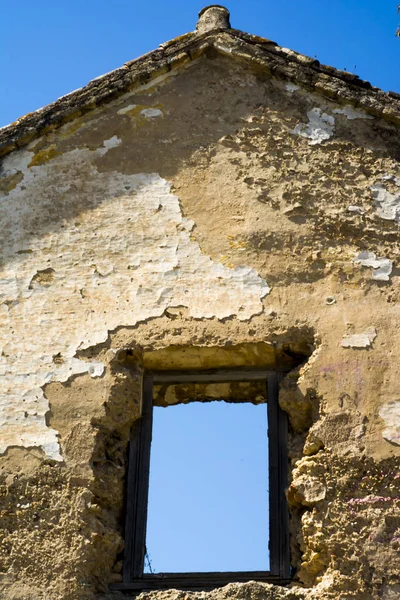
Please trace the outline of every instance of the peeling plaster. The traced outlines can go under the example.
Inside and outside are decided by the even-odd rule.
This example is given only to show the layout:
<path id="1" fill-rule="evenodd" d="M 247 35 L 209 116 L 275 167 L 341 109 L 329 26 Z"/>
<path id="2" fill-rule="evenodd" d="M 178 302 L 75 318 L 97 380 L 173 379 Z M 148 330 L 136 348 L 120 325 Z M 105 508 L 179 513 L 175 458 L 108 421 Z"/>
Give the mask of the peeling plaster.
<path id="1" fill-rule="evenodd" d="M 112 148 L 116 147 L 121 144 L 121 139 L 114 135 L 113 137 L 103 142 L 103 145 L 106 150 L 107 151 Z"/>
<path id="2" fill-rule="evenodd" d="M 285 89 L 290 93 L 292 93 L 296 91 L 300 88 L 300 86 L 290 82 L 285 84 Z"/>
<path id="3" fill-rule="evenodd" d="M 135 109 L 137 105 L 135 104 L 131 104 L 122 108 L 117 111 L 117 114 L 122 115 L 124 115 Z"/>
<path id="4" fill-rule="evenodd" d="M 317 145 L 328 139 L 333 135 L 334 125 L 335 124 L 334 117 L 322 112 L 322 108 L 314 108 L 307 112 L 307 116 L 310 121 L 306 124 L 302 123 L 298 124 L 292 132 L 303 137 L 310 139 L 309 145 Z"/>
<path id="5" fill-rule="evenodd" d="M 357 109 L 350 105 L 347 105 L 339 109 L 334 109 L 332 113 L 343 115 L 349 120 L 362 119 L 374 119 L 373 115 L 368 115 L 365 111 Z"/>
<path id="6" fill-rule="evenodd" d="M 102 363 L 96 362 L 92 362 L 89 367 L 88 370 L 89 375 L 93 378 L 99 377 L 102 376 L 105 370 L 105 365 Z"/>
<path id="7" fill-rule="evenodd" d="M 383 219 L 388 220 L 393 220 L 399 223 L 400 221 L 400 178 L 393 175 L 386 175 L 381 178 L 381 180 L 391 182 L 399 188 L 398 193 L 392 193 L 386 189 L 385 185 L 379 182 L 370 188 L 372 192 L 372 195 L 375 200 L 378 215 Z"/>
<path id="8" fill-rule="evenodd" d="M 349 205 L 348 207 L 348 211 L 351 212 L 362 215 L 365 213 L 365 210 L 361 207 L 354 205 Z"/>
<path id="9" fill-rule="evenodd" d="M 384 420 L 386 427 L 383 431 L 382 434 L 385 439 L 397 445 L 400 445 L 400 401 L 390 401 L 384 405 L 380 408 L 379 413 L 380 417 Z"/>
<path id="10" fill-rule="evenodd" d="M 377 335 L 376 329 L 373 326 L 362 333 L 356 334 L 350 334 L 343 336 L 341 344 L 342 348 L 367 348 L 371 346 L 373 342 Z"/>
<path id="11" fill-rule="evenodd" d="M 269 287 L 254 270 L 246 266 L 231 268 L 211 260 L 191 238 L 194 223 L 182 216 L 178 198 L 170 192 L 171 184 L 155 173 L 123 174 L 116 171 L 99 172 L 95 163 L 111 148 L 119 150 L 120 141 L 115 135 L 96 150 L 78 149 L 58 156 L 39 166 L 28 167 L 35 155 L 29 151 L 15 152 L 4 159 L 3 168 L 6 173 L 23 173 L 23 179 L 8 195 L 0 197 L 0 227 L 8 238 L 3 249 L 4 264 L 0 273 L 0 311 L 2 323 L 0 334 L 0 374 L 2 381 L 0 400 L 0 453 L 10 446 L 40 446 L 52 459 L 61 460 L 56 430 L 46 427 L 45 415 L 50 408 L 41 388 L 50 381 L 65 382 L 73 375 L 87 372 L 94 377 L 102 376 L 105 365 L 75 359 L 76 351 L 105 341 L 110 330 L 162 315 L 168 306 L 186 306 L 193 318 L 225 318 L 233 315 L 244 321 L 263 311 L 261 299 L 269 293 Z"/>
<path id="12" fill-rule="evenodd" d="M 160 109 L 152 108 L 147 108 L 142 110 L 141 111 L 141 115 L 142 115 L 147 118 L 152 118 L 164 115 Z"/>
<path id="13" fill-rule="evenodd" d="M 372 279 L 379 281 L 389 281 L 393 266 L 393 264 L 391 260 L 383 257 L 377 258 L 375 253 L 371 252 L 363 251 L 356 255 L 353 261 L 355 263 L 364 266 L 373 268 Z"/>

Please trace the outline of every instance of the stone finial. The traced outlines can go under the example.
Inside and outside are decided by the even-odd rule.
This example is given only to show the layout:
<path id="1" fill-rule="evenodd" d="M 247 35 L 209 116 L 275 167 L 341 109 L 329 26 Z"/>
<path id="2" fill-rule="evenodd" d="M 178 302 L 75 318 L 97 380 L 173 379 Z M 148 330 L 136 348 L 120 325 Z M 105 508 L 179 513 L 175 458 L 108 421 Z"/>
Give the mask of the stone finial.
<path id="1" fill-rule="evenodd" d="M 227 8 L 220 5 L 211 5 L 203 8 L 199 13 L 199 18 L 197 23 L 196 30 L 199 33 L 204 33 L 216 29 L 230 29 L 230 19 L 229 21 L 230 14 Z"/>

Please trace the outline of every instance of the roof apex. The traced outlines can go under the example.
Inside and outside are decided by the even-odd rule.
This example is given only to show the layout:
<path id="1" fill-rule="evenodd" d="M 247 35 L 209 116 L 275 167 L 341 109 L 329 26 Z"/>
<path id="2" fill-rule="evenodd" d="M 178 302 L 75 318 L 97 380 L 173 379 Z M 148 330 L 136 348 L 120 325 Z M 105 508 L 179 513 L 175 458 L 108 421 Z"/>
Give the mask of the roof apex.
<path id="1" fill-rule="evenodd" d="M 273 41 L 230 28 L 228 9 L 219 5 L 210 5 L 200 11 L 196 31 L 185 34 L 161 45 L 155 50 L 127 63 L 111 72 L 96 78 L 83 87 L 60 98 L 55 102 L 22 117 L 10 125 L 0 128 L 0 156 L 22 147 L 42 135 L 98 107 L 110 102 L 125 93 L 149 82 L 153 79 L 170 71 L 178 70 L 212 50 L 231 59 L 244 63 L 277 78 L 296 83 L 308 91 L 317 93 L 341 104 L 348 104 L 363 109 L 368 113 L 400 126 L 400 95 L 393 92 L 386 93 L 353 74 L 320 64 L 317 60 L 279 46 Z"/>
<path id="2" fill-rule="evenodd" d="M 196 32 L 202 33 L 218 29 L 230 29 L 230 13 L 228 9 L 221 5 L 215 5 L 217 4 L 204 7 L 198 14 L 199 18 L 196 27 Z"/>

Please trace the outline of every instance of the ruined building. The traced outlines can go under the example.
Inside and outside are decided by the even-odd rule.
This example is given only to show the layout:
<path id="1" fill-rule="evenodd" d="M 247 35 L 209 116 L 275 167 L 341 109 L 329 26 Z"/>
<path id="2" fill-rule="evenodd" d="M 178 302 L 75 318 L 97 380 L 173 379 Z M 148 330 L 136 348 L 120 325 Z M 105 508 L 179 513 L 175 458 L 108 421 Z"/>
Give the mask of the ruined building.
<path id="1" fill-rule="evenodd" d="M 398 550 L 400 545 L 400 399 L 397 382 L 400 354 L 399 302 L 400 142 L 400 96 L 383 92 L 366 82 L 262 38 L 230 28 L 228 10 L 214 5 L 201 11 L 196 30 L 169 42 L 0 131 L 2 262 L 1 266 L 0 521 L 0 596 L 2 600 L 83 600 L 127 597 L 143 589 L 146 597 L 279 600 L 394 600 L 400 598 Z M 148 441 L 147 418 L 152 405 L 215 398 L 253 402 L 261 396 L 267 402 L 274 447 L 271 469 L 271 570 L 258 576 L 215 574 L 190 579 L 142 576 Z"/>

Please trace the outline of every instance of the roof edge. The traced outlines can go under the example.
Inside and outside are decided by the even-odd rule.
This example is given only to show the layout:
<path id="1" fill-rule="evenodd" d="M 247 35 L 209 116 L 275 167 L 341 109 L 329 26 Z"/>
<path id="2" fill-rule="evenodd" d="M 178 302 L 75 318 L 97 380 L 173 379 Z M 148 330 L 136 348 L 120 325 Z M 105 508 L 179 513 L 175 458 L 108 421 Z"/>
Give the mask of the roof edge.
<path id="1" fill-rule="evenodd" d="M 282 79 L 295 82 L 310 92 L 314 92 L 330 100 L 343 104 L 350 104 L 361 109 L 375 117 L 380 117 L 387 121 L 396 125 L 400 125 L 400 94 L 393 92 L 385 92 L 379 88 L 372 86 L 370 82 L 360 79 L 358 75 L 322 64 L 318 60 L 285 48 L 278 46 L 275 42 L 236 30 L 231 30 L 227 32 L 221 32 L 215 35 L 213 46 L 219 53 L 249 62 L 276 77 Z"/>
<path id="2" fill-rule="evenodd" d="M 122 65 L 118 68 L 94 79 L 84 86 L 59 98 L 55 101 L 33 112 L 28 113 L 9 125 L 0 128 L 0 157 L 16 149 L 23 147 L 38 137 L 51 131 L 70 121 L 114 100 L 125 93 L 149 82 L 159 76 L 175 69 L 201 56 L 210 46 L 210 40 L 217 31 L 216 30 L 202 34 L 191 32 L 183 35 L 161 45 L 156 49 Z"/>
<path id="3" fill-rule="evenodd" d="M 25 115 L 13 123 L 0 129 L 0 157 L 59 127 L 65 123 L 85 114 L 150 81 L 161 75 L 177 69 L 200 57 L 213 47 L 219 53 L 250 64 L 278 78 L 293 81 L 310 91 L 315 92 L 331 100 L 356 106 L 375 116 L 380 117 L 396 125 L 400 125 L 400 95 L 393 92 L 385 92 L 362 80 L 356 75 L 321 64 L 317 60 L 279 46 L 273 41 L 233 29 L 220 28 L 203 33 L 191 32 L 160 45 L 157 49 L 126 63 L 119 68 L 92 80 L 85 86 L 59 98 L 54 102 L 36 111 Z"/>

